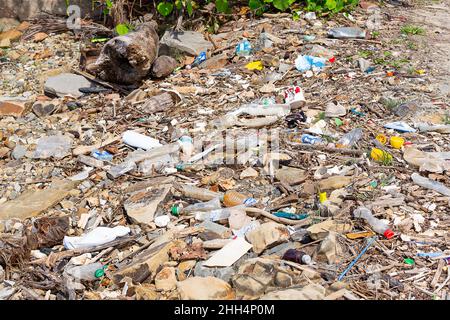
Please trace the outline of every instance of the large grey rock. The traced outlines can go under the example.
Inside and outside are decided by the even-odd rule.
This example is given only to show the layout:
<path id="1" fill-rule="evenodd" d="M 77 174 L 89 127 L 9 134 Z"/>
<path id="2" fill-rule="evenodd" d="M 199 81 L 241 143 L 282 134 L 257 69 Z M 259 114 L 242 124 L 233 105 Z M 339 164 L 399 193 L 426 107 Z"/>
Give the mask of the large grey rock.
<path id="1" fill-rule="evenodd" d="M 218 278 L 226 282 L 229 282 L 232 276 L 234 275 L 235 271 L 232 267 L 220 267 L 218 268 L 202 266 L 204 262 L 200 262 L 196 264 L 194 271 L 194 276 L 203 277 L 207 277 L 209 276 Z"/>
<path id="2" fill-rule="evenodd" d="M 160 55 L 166 54 L 170 55 L 171 51 L 176 50 L 187 53 L 194 56 L 198 56 L 202 51 L 208 51 L 213 47 L 212 43 L 204 39 L 203 35 L 200 33 L 191 31 L 177 32 L 173 32 L 167 31 L 163 36 L 160 41 Z"/>
<path id="3" fill-rule="evenodd" d="M 91 87 L 91 82 L 81 76 L 67 73 L 63 73 L 53 77 L 48 78 L 45 84 L 44 91 L 49 94 L 58 96 L 59 97 L 63 97 L 66 95 L 70 95 L 76 98 L 80 97 L 84 94 L 79 91 L 80 88 L 84 88 Z"/>

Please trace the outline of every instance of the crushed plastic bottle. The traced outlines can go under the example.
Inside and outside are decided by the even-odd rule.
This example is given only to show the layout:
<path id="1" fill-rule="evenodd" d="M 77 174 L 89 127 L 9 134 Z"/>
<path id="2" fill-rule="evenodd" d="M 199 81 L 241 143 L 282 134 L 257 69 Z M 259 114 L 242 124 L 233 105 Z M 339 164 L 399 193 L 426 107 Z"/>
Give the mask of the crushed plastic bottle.
<path id="1" fill-rule="evenodd" d="M 231 191 L 226 192 L 223 199 L 224 205 L 227 207 L 232 207 L 244 204 L 245 206 L 249 207 L 255 205 L 257 202 L 257 200 L 253 198 L 249 197 L 235 191 L 231 190 Z"/>
<path id="2" fill-rule="evenodd" d="M 189 198 L 195 199 L 203 201 L 209 201 L 215 198 L 220 197 L 221 197 L 221 193 L 216 192 L 201 188 L 189 185 L 181 185 L 178 187 L 180 192 L 185 196 Z"/>
<path id="3" fill-rule="evenodd" d="M 107 161 L 111 162 L 113 159 L 113 155 L 106 151 L 94 150 L 93 152 L 92 150 L 91 156 L 96 159 L 99 160 L 103 161 Z"/>
<path id="4" fill-rule="evenodd" d="M 363 130 L 360 128 L 356 128 L 346 134 L 337 142 L 336 146 L 339 148 L 347 148 L 352 146 L 358 142 L 361 138 L 363 134 Z"/>
<path id="5" fill-rule="evenodd" d="M 304 72 L 310 70 L 314 68 L 318 68 L 320 69 L 324 67 L 325 67 L 326 59 L 323 58 L 306 55 L 302 56 L 303 55 L 299 55 L 295 61 L 295 65 L 297 70 L 301 72 Z"/>
<path id="6" fill-rule="evenodd" d="M 416 132 L 416 130 L 404 122 L 393 122 L 384 125 L 384 128 L 392 129 L 401 132 Z"/>
<path id="7" fill-rule="evenodd" d="M 239 56 L 247 57 L 251 55 L 252 47 L 250 43 L 247 39 L 244 38 L 241 42 L 240 41 L 236 47 L 236 55 Z"/>
<path id="8" fill-rule="evenodd" d="M 130 228 L 122 226 L 118 226 L 113 228 L 105 227 L 98 227 L 86 234 L 82 236 L 78 237 L 71 237 L 65 236 L 63 240 L 64 247 L 69 250 L 74 249 L 86 248 L 90 247 L 97 246 L 108 243 L 114 240 L 118 237 L 122 237 L 130 233 Z"/>
<path id="9" fill-rule="evenodd" d="M 237 206 L 233 207 L 227 208 L 213 210 L 208 212 L 200 212 L 196 213 L 195 218 L 196 220 L 201 221 L 211 221 L 213 222 L 228 219 L 233 211 L 236 210 L 242 210 L 242 206 Z"/>
<path id="10" fill-rule="evenodd" d="M 393 231 L 389 229 L 388 225 L 373 216 L 372 211 L 365 207 L 360 207 L 354 211 L 353 214 L 356 218 L 361 218 L 366 220 L 366 221 L 371 227 L 375 232 L 384 235 L 387 239 L 391 239 L 394 235 Z"/>
<path id="11" fill-rule="evenodd" d="M 178 206 L 173 206 L 171 210 L 171 213 L 176 216 L 180 215 L 182 213 L 201 212 L 214 210 L 222 208 L 221 207 L 221 202 L 219 197 L 218 197 L 206 202 L 197 203 L 189 206 L 185 208 Z"/>
<path id="12" fill-rule="evenodd" d="M 76 280 L 93 281 L 97 280 L 98 278 L 96 275 L 98 274 L 97 271 L 104 268 L 105 267 L 101 264 L 103 263 L 96 262 L 98 263 L 87 264 L 89 265 L 76 266 L 70 267 L 65 270 L 65 272 Z"/>
<path id="13" fill-rule="evenodd" d="M 247 104 L 230 113 L 235 116 L 237 116 L 244 114 L 254 116 L 275 116 L 282 117 L 287 115 L 291 112 L 291 108 L 289 104 L 270 104 L 266 105 L 262 104 Z"/>
<path id="14" fill-rule="evenodd" d="M 443 184 L 439 182 L 429 179 L 420 175 L 416 173 L 412 173 L 411 177 L 414 183 L 418 185 L 427 189 L 433 190 L 446 196 L 450 196 L 450 189 Z"/>
<path id="15" fill-rule="evenodd" d="M 322 138 L 307 134 L 303 134 L 301 137 L 301 142 L 305 144 L 310 144 L 314 145 L 315 144 L 319 144 L 323 142 Z"/>
<path id="16" fill-rule="evenodd" d="M 123 134 L 122 138 L 125 144 L 129 145 L 133 147 L 142 149 L 146 150 L 150 150 L 163 145 L 157 140 L 134 131 L 125 131 Z"/>
<path id="17" fill-rule="evenodd" d="M 363 29 L 355 27 L 338 27 L 336 28 L 330 29 L 328 32 L 328 36 L 332 38 L 342 39 L 353 38 L 359 38 L 363 39 L 366 37 L 366 33 Z"/>

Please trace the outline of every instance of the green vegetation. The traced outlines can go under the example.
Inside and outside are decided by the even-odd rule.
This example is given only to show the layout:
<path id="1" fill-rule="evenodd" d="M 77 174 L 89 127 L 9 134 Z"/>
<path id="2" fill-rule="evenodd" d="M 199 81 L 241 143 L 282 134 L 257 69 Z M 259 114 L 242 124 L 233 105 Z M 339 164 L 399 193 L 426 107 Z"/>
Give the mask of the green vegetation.
<path id="1" fill-rule="evenodd" d="M 423 28 L 417 26 L 411 25 L 405 25 L 400 30 L 402 34 L 409 35 L 422 35 L 426 32 L 425 31 Z"/>

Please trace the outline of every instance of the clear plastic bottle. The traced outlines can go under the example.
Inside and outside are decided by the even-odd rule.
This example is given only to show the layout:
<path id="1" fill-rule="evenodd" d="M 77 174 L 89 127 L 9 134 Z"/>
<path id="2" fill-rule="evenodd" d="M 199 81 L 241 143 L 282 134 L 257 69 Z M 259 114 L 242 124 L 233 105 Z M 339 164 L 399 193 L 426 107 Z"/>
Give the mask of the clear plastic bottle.
<path id="1" fill-rule="evenodd" d="M 154 149 L 155 148 L 160 147 L 163 145 L 157 140 L 139 133 L 134 131 L 126 131 L 125 133 L 124 131 L 122 138 L 125 144 L 138 148 L 140 148 L 146 150 Z"/>
<path id="2" fill-rule="evenodd" d="M 214 199 L 215 198 L 221 197 L 221 193 L 216 192 L 212 191 L 206 189 L 188 185 L 181 185 L 178 187 L 179 191 L 183 193 L 183 195 L 189 198 L 195 199 L 203 201 L 209 201 Z"/>
<path id="3" fill-rule="evenodd" d="M 177 215 L 181 213 L 202 212 L 214 210 L 222 208 L 221 207 L 221 202 L 219 197 L 218 197 L 206 202 L 197 203 L 184 208 L 177 206 L 173 206 L 171 212 L 172 210 L 172 214 Z"/>
<path id="4" fill-rule="evenodd" d="M 366 221 L 371 227 L 375 232 L 384 235 L 387 239 L 391 239 L 394 235 L 393 231 L 389 229 L 388 225 L 373 216 L 372 212 L 368 208 L 362 207 L 360 207 L 354 211 L 353 214 L 355 217 L 365 219 Z"/>
<path id="5" fill-rule="evenodd" d="M 232 207 L 233 208 L 226 208 L 218 209 L 207 212 L 198 212 L 195 217 L 196 220 L 201 221 L 211 221 L 213 222 L 228 219 L 233 211 L 237 209 Z"/>
<path id="6" fill-rule="evenodd" d="M 97 280 L 96 274 L 97 270 L 103 269 L 103 267 L 102 263 L 98 263 L 87 264 L 89 265 L 75 266 L 70 268 L 66 270 L 66 273 L 73 277 L 76 280 L 81 280 L 92 281 Z"/>
<path id="7" fill-rule="evenodd" d="M 235 191 L 231 190 L 231 191 L 226 192 L 223 199 L 224 205 L 227 207 L 232 207 L 240 205 L 244 205 L 249 207 L 252 206 L 257 203 L 257 200 L 253 198 L 249 197 Z"/>
<path id="8" fill-rule="evenodd" d="M 420 186 L 428 189 L 433 190 L 446 196 L 450 196 L 450 189 L 443 184 L 439 182 L 429 179 L 420 175 L 416 173 L 412 173 L 411 177 L 414 183 Z"/>
<path id="9" fill-rule="evenodd" d="M 272 104 L 266 105 L 262 104 L 250 103 L 251 104 L 246 104 L 230 114 L 237 115 L 235 116 L 245 114 L 253 116 L 275 116 L 282 117 L 287 115 L 291 113 L 291 108 L 289 104 Z"/>
<path id="10" fill-rule="evenodd" d="M 360 140 L 363 134 L 363 130 L 360 128 L 356 128 L 341 137 L 341 139 L 337 142 L 336 146 L 339 148 L 350 147 Z"/>
<path id="11" fill-rule="evenodd" d="M 363 29 L 355 27 L 338 27 L 332 29 L 328 31 L 328 36 L 334 38 L 340 39 L 351 38 L 365 38 L 366 34 L 366 33 Z"/>

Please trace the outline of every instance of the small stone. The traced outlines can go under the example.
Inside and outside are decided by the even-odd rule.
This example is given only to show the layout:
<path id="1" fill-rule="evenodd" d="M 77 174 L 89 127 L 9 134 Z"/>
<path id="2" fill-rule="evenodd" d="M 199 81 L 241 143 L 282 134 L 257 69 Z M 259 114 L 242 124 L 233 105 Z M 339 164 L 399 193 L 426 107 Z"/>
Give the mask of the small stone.
<path id="1" fill-rule="evenodd" d="M 0 48 L 5 49 L 9 48 L 11 47 L 11 43 L 10 39 L 7 38 L 5 39 L 0 40 Z"/>
<path id="2" fill-rule="evenodd" d="M 194 272 L 194 276 L 201 277 L 207 277 L 209 276 L 218 278 L 226 282 L 229 282 L 235 272 L 233 268 L 231 267 L 215 267 L 217 268 L 203 266 L 203 262 L 198 262 L 195 267 Z"/>
<path id="3" fill-rule="evenodd" d="M 345 116 L 347 112 L 346 108 L 341 105 L 338 103 L 336 104 L 332 102 L 331 102 L 327 104 L 325 112 L 325 116 L 328 117 L 338 117 Z"/>
<path id="4" fill-rule="evenodd" d="M 173 32 L 167 31 L 163 36 L 160 41 L 160 49 L 162 52 L 167 51 L 167 48 L 176 50 L 187 53 L 194 56 L 198 56 L 203 51 L 207 51 L 213 47 L 212 43 L 205 40 L 203 34 L 198 32 L 191 31 L 177 32 Z"/>
<path id="5" fill-rule="evenodd" d="M 38 32 L 40 33 L 36 33 L 33 38 L 34 42 L 40 42 L 44 40 L 48 37 L 48 34 L 47 34 L 43 32 Z"/>
<path id="6" fill-rule="evenodd" d="M 15 29 L 13 29 L 8 31 L 7 31 L 0 34 L 0 41 L 7 39 L 12 42 L 19 39 L 22 35 L 22 32 L 19 31 Z"/>
<path id="7" fill-rule="evenodd" d="M 4 283 L 3 282 L 5 279 L 5 272 L 2 266 L 0 264 L 0 283 Z"/>
<path id="8" fill-rule="evenodd" d="M 158 296 L 158 292 L 157 294 L 155 287 L 152 285 L 145 284 L 134 287 L 136 294 L 136 299 L 139 300 L 156 300 Z"/>
<path id="9" fill-rule="evenodd" d="M 27 148 L 22 145 L 17 145 L 12 152 L 11 157 L 16 160 L 20 159 L 24 157 L 27 151 Z"/>
<path id="10" fill-rule="evenodd" d="M 240 174 L 240 179 L 242 180 L 248 178 L 254 178 L 258 177 L 258 171 L 250 167 L 246 169 Z"/>
<path id="11" fill-rule="evenodd" d="M 324 287 L 320 285 L 316 284 L 310 284 L 300 289 L 291 289 L 276 291 L 271 292 L 262 297 L 261 296 L 261 300 L 322 300 L 325 296 L 326 291 Z"/>
<path id="12" fill-rule="evenodd" d="M 283 272 L 279 272 L 276 274 L 275 281 L 275 285 L 281 287 L 285 288 L 289 287 L 293 285 L 293 281 L 292 277 L 288 274 Z"/>
<path id="13" fill-rule="evenodd" d="M 155 285 L 157 290 L 160 291 L 170 291 L 176 288 L 177 281 L 174 267 L 165 267 L 156 275 L 155 280 Z"/>
<path id="14" fill-rule="evenodd" d="M 32 109 L 35 114 L 39 117 L 44 117 L 52 114 L 57 108 L 57 104 L 52 102 L 42 101 L 38 101 L 33 104 Z"/>
<path id="15" fill-rule="evenodd" d="M 152 66 L 151 73 L 152 76 L 158 78 L 163 78 L 168 76 L 174 71 L 178 64 L 176 60 L 173 58 L 169 56 L 159 56 L 155 61 Z"/>
<path id="16" fill-rule="evenodd" d="M 22 116 L 23 113 L 26 107 L 25 104 L 27 104 L 23 101 L 0 101 L 0 117 L 3 116 L 11 116 L 18 117 Z"/>
<path id="17" fill-rule="evenodd" d="M 287 167 L 282 167 L 282 168 L 277 170 L 276 169 L 275 176 L 278 180 L 288 184 L 289 185 L 295 185 L 300 183 L 304 181 L 306 176 L 306 174 L 305 170 L 297 169 L 299 168 Z"/>
<path id="18" fill-rule="evenodd" d="M 10 151 L 10 149 L 6 147 L 0 147 L 0 159 L 5 158 L 8 154 Z"/>
<path id="19" fill-rule="evenodd" d="M 48 78 L 45 84 L 45 88 L 44 89 L 45 93 L 54 96 L 63 97 L 67 95 L 70 95 L 76 98 L 80 98 L 83 94 L 78 90 L 82 88 L 87 88 L 91 87 L 91 82 L 81 76 L 67 73 L 63 73 L 53 77 Z"/>
<path id="20" fill-rule="evenodd" d="M 212 277 L 193 277 L 186 280 L 177 283 L 177 287 L 180 294 L 181 300 L 230 300 L 235 299 L 235 294 L 230 285 L 224 281 L 220 279 Z"/>
<path id="21" fill-rule="evenodd" d="M 182 281 L 186 279 L 188 274 L 191 273 L 192 273 L 192 271 L 196 265 L 196 261 L 194 260 L 187 260 L 182 262 L 178 265 L 177 272 L 178 278 L 181 282 Z"/>
<path id="22" fill-rule="evenodd" d="M 78 157 L 78 161 L 90 167 L 101 168 L 104 166 L 104 162 L 95 158 L 83 155 L 81 155 Z"/>
<path id="23" fill-rule="evenodd" d="M 266 249 L 276 245 L 289 239 L 289 232 L 285 226 L 274 222 L 269 222 L 263 224 L 255 230 L 247 234 L 248 241 L 253 245 L 253 249 L 255 253 L 260 254 Z"/>
<path id="24" fill-rule="evenodd" d="M 353 177 L 345 176 L 334 176 L 319 181 L 318 185 L 320 189 L 320 190 L 325 191 L 323 190 L 339 189 L 349 185 L 354 179 Z"/>

